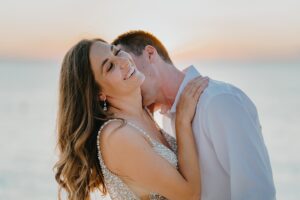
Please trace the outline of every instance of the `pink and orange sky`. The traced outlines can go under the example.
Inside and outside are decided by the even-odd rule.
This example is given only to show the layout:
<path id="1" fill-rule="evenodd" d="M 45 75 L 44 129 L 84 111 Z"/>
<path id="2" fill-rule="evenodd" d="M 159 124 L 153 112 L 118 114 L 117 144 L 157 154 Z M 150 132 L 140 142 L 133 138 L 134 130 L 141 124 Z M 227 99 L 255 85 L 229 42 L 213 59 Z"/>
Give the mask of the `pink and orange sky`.
<path id="1" fill-rule="evenodd" d="M 119 34 L 132 29 L 142 29 L 153 33 L 161 40 L 170 51 L 173 58 L 178 59 L 258 59 L 280 59 L 287 60 L 300 58 L 300 0 L 254 0 L 250 1 L 236 0 L 211 0 L 207 1 L 191 0 L 180 1 L 172 0 L 153 0 L 149 1 L 139 0 L 89 0 L 85 1 L 79 0 L 53 0 L 45 1 L 29 0 L 25 1 L 9 0 L 2 0 L 0 8 L 0 58 L 15 58 L 60 59 L 71 45 L 83 38 L 100 37 L 110 41 Z"/>

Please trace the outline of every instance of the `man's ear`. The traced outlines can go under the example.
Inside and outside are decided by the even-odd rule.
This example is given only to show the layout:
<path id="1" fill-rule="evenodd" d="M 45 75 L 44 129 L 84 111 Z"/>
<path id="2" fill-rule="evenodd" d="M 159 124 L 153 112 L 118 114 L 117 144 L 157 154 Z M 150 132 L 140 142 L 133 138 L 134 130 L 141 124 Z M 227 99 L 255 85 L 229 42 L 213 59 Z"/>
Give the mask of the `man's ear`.
<path id="1" fill-rule="evenodd" d="M 156 48 L 150 45 L 146 45 L 144 50 L 150 63 L 153 63 L 157 55 L 157 50 L 155 49 Z"/>

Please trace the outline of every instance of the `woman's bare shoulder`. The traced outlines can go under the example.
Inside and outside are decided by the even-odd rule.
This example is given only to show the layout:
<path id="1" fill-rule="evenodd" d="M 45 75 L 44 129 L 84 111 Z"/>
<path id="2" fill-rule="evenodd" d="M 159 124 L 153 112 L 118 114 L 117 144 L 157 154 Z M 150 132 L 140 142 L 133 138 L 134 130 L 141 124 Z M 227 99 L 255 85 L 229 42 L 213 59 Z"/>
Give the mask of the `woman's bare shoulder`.
<path id="1" fill-rule="evenodd" d="M 103 158 L 108 168 L 116 172 L 121 165 L 124 165 L 124 161 L 128 161 L 132 158 L 134 158 L 136 153 L 140 154 L 142 150 L 148 149 L 152 148 L 150 144 L 140 131 L 121 121 L 113 121 L 108 124 L 102 129 L 100 143 Z"/>

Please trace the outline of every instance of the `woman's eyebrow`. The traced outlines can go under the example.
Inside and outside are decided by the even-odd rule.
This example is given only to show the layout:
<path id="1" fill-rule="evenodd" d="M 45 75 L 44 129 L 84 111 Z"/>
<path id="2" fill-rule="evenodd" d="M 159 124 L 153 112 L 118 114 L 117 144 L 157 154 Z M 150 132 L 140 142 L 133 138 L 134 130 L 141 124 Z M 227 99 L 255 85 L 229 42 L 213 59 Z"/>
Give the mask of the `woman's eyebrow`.
<path id="1" fill-rule="evenodd" d="M 102 73 L 103 71 L 104 66 L 108 60 L 108 58 L 107 58 L 102 62 L 101 66 L 102 68 Z M 112 50 L 110 51 L 113 51 L 114 46 L 112 44 L 110 49 Z"/>

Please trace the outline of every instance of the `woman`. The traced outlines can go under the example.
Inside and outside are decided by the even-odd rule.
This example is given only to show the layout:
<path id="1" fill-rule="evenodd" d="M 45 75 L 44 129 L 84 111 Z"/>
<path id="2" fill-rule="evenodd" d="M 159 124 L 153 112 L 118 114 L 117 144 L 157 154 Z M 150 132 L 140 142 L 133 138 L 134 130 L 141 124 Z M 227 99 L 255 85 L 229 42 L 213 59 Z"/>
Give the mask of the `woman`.
<path id="1" fill-rule="evenodd" d="M 98 188 L 103 194 L 109 193 L 112 199 L 170 199 L 174 200 L 191 199 L 200 199 L 200 173 L 191 125 L 197 101 L 209 81 L 205 78 L 199 77 L 192 81 L 186 88 L 178 104 L 177 111 L 176 127 L 177 145 L 175 139 L 160 130 L 147 110 L 143 108 L 140 88 L 145 76 L 137 70 L 129 54 L 120 50 L 100 39 L 93 40 L 82 40 L 67 52 L 61 69 L 60 80 L 58 121 L 58 145 L 60 153 L 58 161 L 55 166 L 56 172 L 56 179 L 62 189 L 67 191 L 68 199 L 75 200 L 90 200 L 90 192 Z"/>

